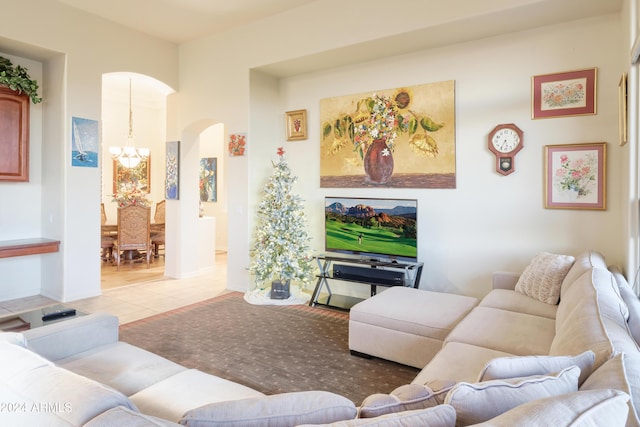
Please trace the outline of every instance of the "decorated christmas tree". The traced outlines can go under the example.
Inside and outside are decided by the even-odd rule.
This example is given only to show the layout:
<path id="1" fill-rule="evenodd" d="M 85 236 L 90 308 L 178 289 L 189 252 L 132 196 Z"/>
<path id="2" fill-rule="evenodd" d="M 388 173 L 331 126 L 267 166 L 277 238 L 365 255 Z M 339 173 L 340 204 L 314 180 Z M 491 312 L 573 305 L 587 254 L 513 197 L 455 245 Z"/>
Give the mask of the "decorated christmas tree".
<path id="1" fill-rule="evenodd" d="M 279 282 L 287 285 L 291 281 L 298 281 L 302 283 L 303 287 L 310 282 L 312 275 L 312 260 L 309 254 L 309 237 L 306 230 L 306 220 L 303 209 L 303 201 L 300 196 L 293 194 L 292 188 L 297 179 L 292 173 L 285 159 L 283 148 L 278 148 L 279 161 L 273 164 L 273 172 L 263 191 L 263 199 L 258 208 L 255 241 L 250 251 L 251 261 L 249 271 L 255 276 L 256 284 L 259 288 L 265 287 L 265 282 Z"/>

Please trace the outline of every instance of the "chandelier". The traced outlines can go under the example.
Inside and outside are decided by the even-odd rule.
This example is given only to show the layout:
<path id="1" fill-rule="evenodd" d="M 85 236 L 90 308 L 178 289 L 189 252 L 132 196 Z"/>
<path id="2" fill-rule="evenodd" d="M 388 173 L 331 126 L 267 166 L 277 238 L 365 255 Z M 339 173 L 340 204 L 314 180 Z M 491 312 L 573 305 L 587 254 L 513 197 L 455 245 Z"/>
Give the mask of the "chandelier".
<path id="1" fill-rule="evenodd" d="M 127 168 L 135 168 L 142 161 L 148 158 L 150 151 L 149 149 L 145 148 L 136 149 L 134 145 L 133 128 L 133 120 L 131 96 L 131 78 L 129 84 L 129 126 L 127 142 L 124 147 L 110 147 L 109 150 L 113 159 L 118 161 L 123 166 Z"/>

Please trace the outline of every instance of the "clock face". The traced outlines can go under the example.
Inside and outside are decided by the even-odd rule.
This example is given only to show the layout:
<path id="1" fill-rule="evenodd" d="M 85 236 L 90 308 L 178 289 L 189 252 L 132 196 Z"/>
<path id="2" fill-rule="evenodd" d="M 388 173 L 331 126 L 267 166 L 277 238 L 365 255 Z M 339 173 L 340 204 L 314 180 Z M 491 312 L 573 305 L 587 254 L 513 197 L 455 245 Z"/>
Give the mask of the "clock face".
<path id="1" fill-rule="evenodd" d="M 521 141 L 519 134 L 515 130 L 508 128 L 504 128 L 497 131 L 492 138 L 491 142 L 494 148 L 498 151 L 502 153 L 509 153 L 513 151 L 520 145 Z"/>

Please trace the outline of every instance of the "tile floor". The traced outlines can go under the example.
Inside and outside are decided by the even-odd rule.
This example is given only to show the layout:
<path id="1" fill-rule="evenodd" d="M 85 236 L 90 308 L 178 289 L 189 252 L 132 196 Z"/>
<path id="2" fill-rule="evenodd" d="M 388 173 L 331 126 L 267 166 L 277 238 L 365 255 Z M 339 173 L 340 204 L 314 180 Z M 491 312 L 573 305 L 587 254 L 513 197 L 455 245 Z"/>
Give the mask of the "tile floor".
<path id="1" fill-rule="evenodd" d="M 214 269 L 199 276 L 183 279 L 174 279 L 160 280 L 130 285 L 104 290 L 101 296 L 76 301 L 64 304 L 87 313 L 101 312 L 108 312 L 118 316 L 121 324 L 127 323 L 211 298 L 226 292 L 226 256 L 216 256 L 216 265 Z M 22 312 L 58 303 L 58 302 L 42 296 L 34 296 L 8 301 L 0 301 L 0 316 L 9 315 L 13 313 Z"/>

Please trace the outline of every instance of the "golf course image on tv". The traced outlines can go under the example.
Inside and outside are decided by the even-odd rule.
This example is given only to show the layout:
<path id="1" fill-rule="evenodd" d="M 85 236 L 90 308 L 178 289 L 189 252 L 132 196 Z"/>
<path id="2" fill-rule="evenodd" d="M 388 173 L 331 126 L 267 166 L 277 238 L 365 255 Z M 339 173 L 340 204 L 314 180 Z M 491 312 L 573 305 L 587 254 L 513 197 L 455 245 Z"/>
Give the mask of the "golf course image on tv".
<path id="1" fill-rule="evenodd" d="M 334 252 L 365 255 L 369 256 L 413 261 L 417 261 L 417 199 L 358 198 L 325 197 L 325 251 Z"/>

